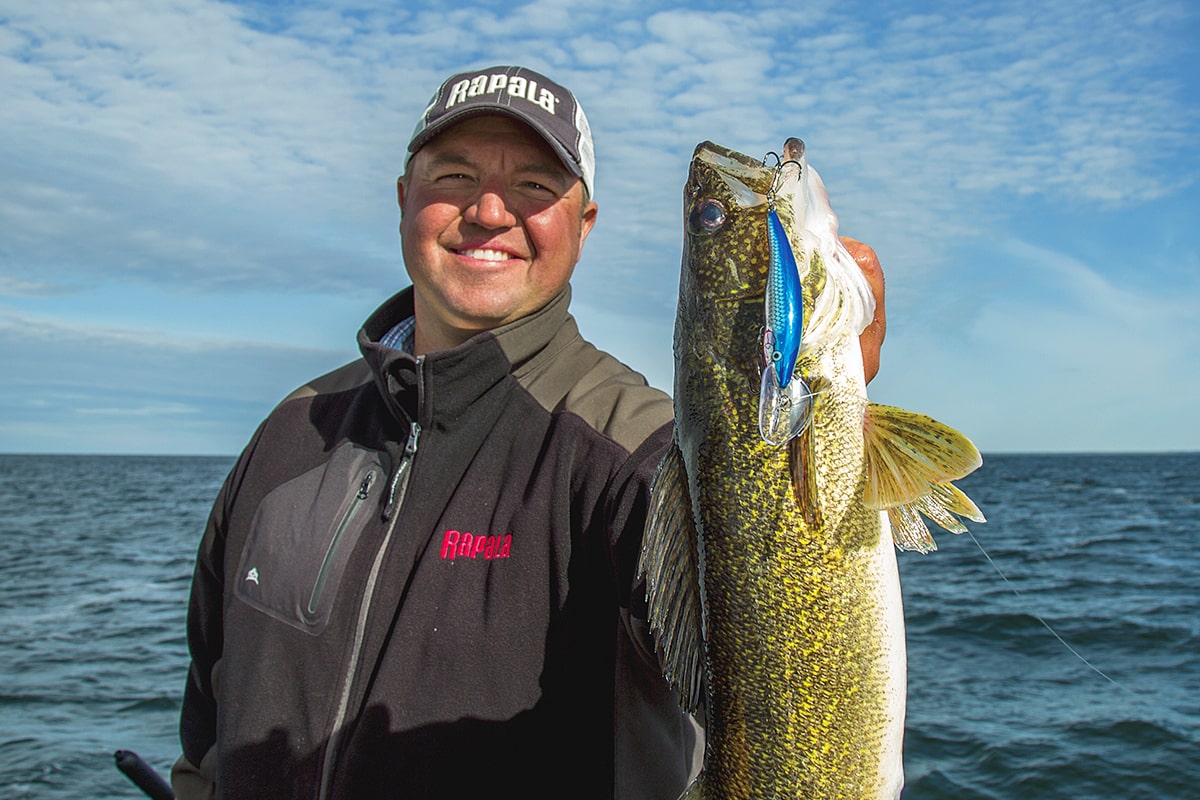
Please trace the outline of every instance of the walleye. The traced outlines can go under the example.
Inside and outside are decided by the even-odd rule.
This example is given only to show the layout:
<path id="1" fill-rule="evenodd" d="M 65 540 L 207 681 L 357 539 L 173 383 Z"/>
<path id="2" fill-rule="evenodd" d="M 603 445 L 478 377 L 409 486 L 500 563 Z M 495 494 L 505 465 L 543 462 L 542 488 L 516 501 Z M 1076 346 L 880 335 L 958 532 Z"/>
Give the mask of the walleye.
<path id="1" fill-rule="evenodd" d="M 932 550 L 935 546 L 921 513 L 954 533 L 966 530 L 957 516 L 984 521 L 977 507 L 951 483 L 981 465 L 980 453 L 964 435 L 923 415 L 871 403 L 867 400 L 858 336 L 873 316 L 874 300 L 864 276 L 837 236 L 837 223 L 818 175 L 807 165 L 801 141 L 789 138 L 776 168 L 705 141 L 696 148 L 685 190 L 686 231 L 675 332 L 675 438 L 656 475 L 639 571 L 646 577 L 650 620 L 665 673 L 688 709 L 704 718 L 706 731 L 705 767 L 684 798 L 898 798 L 903 782 L 901 758 L 906 680 L 903 615 L 893 540 L 902 549 Z M 768 235 L 768 208 L 776 212 L 798 269 L 802 326 L 794 373 L 764 377 L 778 362 L 764 322 L 764 303 L 780 231 Z M 807 407 L 788 420 L 790 399 L 778 392 L 781 384 L 802 386 Z"/>

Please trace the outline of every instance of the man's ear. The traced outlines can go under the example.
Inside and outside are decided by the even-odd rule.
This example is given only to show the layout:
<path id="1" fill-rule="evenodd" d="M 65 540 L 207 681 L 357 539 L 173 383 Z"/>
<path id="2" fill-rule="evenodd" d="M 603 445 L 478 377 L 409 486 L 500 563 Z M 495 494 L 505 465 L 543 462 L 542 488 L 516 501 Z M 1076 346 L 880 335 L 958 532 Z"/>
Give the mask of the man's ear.
<path id="1" fill-rule="evenodd" d="M 598 213 L 598 205 L 594 202 L 589 202 L 581 214 L 581 228 L 580 251 L 582 252 L 583 245 L 595 224 Z"/>

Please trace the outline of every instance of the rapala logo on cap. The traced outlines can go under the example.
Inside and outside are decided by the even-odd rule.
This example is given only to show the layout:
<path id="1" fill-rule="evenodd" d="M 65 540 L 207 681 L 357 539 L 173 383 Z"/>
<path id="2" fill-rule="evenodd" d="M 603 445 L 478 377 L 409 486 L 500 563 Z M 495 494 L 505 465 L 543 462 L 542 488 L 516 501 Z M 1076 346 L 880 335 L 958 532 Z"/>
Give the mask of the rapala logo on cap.
<path id="1" fill-rule="evenodd" d="M 539 106 L 552 115 L 555 114 L 559 98 L 546 88 L 539 88 L 537 81 L 518 76 L 510 76 L 502 74 L 481 75 L 459 81 L 452 86 L 445 106 L 446 111 L 459 103 L 478 96 L 506 92 L 510 96 L 526 100 Z"/>

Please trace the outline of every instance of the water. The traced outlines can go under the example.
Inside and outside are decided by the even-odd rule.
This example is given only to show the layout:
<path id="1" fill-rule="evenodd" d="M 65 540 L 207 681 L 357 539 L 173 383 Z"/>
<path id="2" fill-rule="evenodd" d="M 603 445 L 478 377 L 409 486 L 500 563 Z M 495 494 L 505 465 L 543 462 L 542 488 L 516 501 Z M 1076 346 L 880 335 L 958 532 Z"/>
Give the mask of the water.
<path id="1" fill-rule="evenodd" d="M 1193 798 L 1200 783 L 1200 536 L 1194 517 L 1200 509 L 1200 454 L 1136 456 L 995 456 L 963 485 L 990 518 L 973 532 L 995 563 L 994 567 L 967 536 L 937 535 L 942 550 L 927 556 L 900 554 L 909 635 L 910 677 L 905 800 L 1030 800 L 1034 798 Z M 112 765 L 117 748 L 133 749 L 164 774 L 178 753 L 176 723 L 187 663 L 184 623 L 192 558 L 210 504 L 232 458 L 11 456 L 0 455 L 0 796 L 7 798 L 137 798 L 143 796 Z M 1095 672 L 1043 626 L 1043 620 L 1102 674 Z"/>
<path id="2" fill-rule="evenodd" d="M 114 767 L 113 750 L 133 749 L 164 774 L 179 753 L 177 718 L 187 665 L 185 617 L 192 562 L 209 507 L 232 458 L 0 456 L 0 796 L 7 798 L 145 797 Z"/>
<path id="3" fill-rule="evenodd" d="M 1192 798 L 1200 796 L 1200 532 L 1200 454 L 1141 456 L 995 456 L 961 485 L 990 518 L 974 534 L 995 562 L 995 568 L 968 537 L 938 536 L 942 550 L 928 556 L 901 555 L 910 653 L 910 704 L 906 745 L 907 799 L 1017 798 Z M 1043 626 L 1043 620 L 1105 677 L 1096 673 Z"/>

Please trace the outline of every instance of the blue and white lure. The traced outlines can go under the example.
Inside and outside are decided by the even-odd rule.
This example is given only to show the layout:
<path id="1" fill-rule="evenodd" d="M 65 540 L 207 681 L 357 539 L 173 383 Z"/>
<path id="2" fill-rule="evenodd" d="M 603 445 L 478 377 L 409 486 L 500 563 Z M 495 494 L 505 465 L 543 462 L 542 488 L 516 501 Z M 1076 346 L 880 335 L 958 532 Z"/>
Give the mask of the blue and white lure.
<path id="1" fill-rule="evenodd" d="M 782 445 L 801 434 L 810 422 L 812 415 L 812 394 L 806 382 L 794 373 L 801 346 L 804 323 L 803 291 L 796 259 L 789 239 L 776 209 L 776 195 L 782 183 L 784 168 L 790 164 L 803 169 L 798 161 L 781 161 L 777 154 L 769 153 L 779 162 L 767 197 L 768 240 L 770 249 L 770 264 L 765 295 L 765 320 L 762 338 L 762 371 L 759 411 L 759 430 L 764 441 L 773 445 Z"/>

